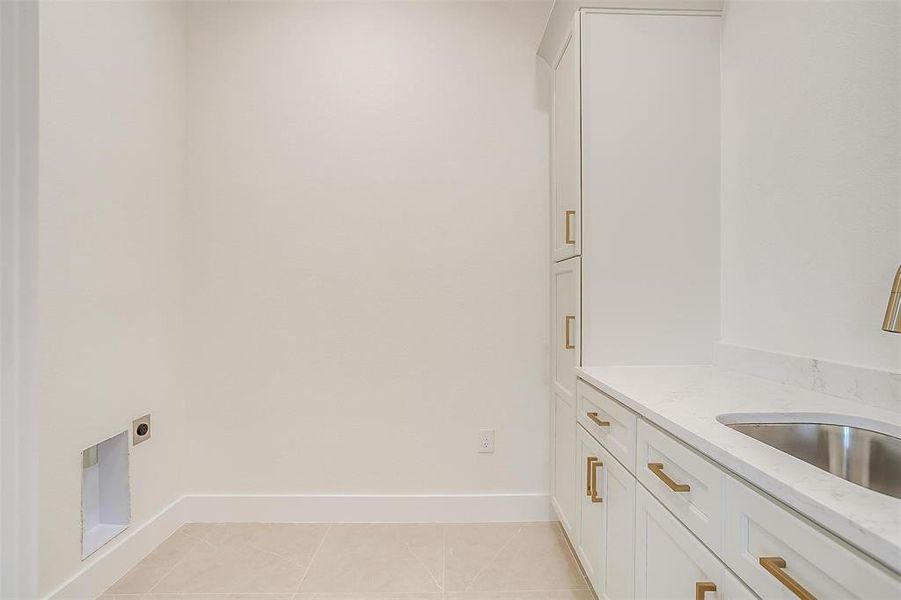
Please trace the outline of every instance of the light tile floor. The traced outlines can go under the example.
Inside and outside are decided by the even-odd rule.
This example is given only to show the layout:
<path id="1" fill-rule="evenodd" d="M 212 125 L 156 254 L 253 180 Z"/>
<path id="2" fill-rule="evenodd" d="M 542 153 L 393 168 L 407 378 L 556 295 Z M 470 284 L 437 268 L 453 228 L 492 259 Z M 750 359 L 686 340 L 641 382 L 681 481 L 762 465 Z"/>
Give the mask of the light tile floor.
<path id="1" fill-rule="evenodd" d="M 101 600 L 269 600 L 360 599 L 551 600 L 593 600 L 593 596 L 558 523 L 438 524 L 273 524 L 229 523 L 221 524 L 186 524 L 102 595 Z"/>

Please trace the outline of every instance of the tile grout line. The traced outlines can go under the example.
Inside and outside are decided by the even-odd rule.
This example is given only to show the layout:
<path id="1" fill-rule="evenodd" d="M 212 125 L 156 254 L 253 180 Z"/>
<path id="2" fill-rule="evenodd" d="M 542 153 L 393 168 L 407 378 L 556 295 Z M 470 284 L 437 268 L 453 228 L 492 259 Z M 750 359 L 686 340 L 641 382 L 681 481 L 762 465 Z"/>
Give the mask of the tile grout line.
<path id="1" fill-rule="evenodd" d="M 498 550 L 473 577 L 462 591 L 466 592 L 470 591 L 471 586 L 488 567 L 516 538 L 522 532 L 522 525 L 519 525 L 515 532 L 508 541 L 501 546 Z"/>
<path id="2" fill-rule="evenodd" d="M 429 575 L 432 580 L 437 586 L 443 597 L 444 591 L 444 586 L 436 580 L 430 569 L 428 567 L 413 551 L 408 542 L 402 539 L 401 542 L 405 549 L 410 555 Z M 422 525 L 413 525 L 417 527 Z"/>
<path id="3" fill-rule="evenodd" d="M 448 526 L 446 523 L 442 528 L 442 599 L 447 599 L 447 571 L 446 567 L 447 557 L 447 532 Z"/>
<path id="4" fill-rule="evenodd" d="M 327 537 L 332 530 L 334 524 L 329 524 L 319 543 L 311 556 L 306 568 L 304 571 L 300 581 L 297 586 L 292 597 L 292 600 L 296 598 L 299 593 L 300 595 L 300 589 L 312 567 L 314 560 L 315 560 Z"/>
<path id="5" fill-rule="evenodd" d="M 173 564 L 171 568 L 166 571 L 150 588 L 147 593 L 152 593 L 166 577 L 174 571 L 179 565 L 183 563 L 197 546 L 204 543 L 211 545 L 204 539 L 186 534 L 182 534 L 195 540 L 195 544 L 191 548 L 184 556 Z M 181 526 L 176 532 L 177 534 L 181 530 Z"/>
<path id="6" fill-rule="evenodd" d="M 155 581 L 146 592 L 141 592 L 138 594 L 145 594 L 149 593 L 185 559 L 184 555 L 182 558 L 178 560 Z M 159 545 L 152 550 L 141 562 L 147 558 L 157 550 L 165 542 L 180 534 L 191 539 L 195 540 L 195 547 L 199 539 L 186 534 L 180 531 L 182 527 L 180 527 L 168 537 Z M 135 568 L 140 564 L 140 562 L 127 572 L 122 578 L 128 575 Z M 114 586 L 120 581 L 118 580 L 110 587 Z M 106 592 L 100 596 L 106 595 Z"/>

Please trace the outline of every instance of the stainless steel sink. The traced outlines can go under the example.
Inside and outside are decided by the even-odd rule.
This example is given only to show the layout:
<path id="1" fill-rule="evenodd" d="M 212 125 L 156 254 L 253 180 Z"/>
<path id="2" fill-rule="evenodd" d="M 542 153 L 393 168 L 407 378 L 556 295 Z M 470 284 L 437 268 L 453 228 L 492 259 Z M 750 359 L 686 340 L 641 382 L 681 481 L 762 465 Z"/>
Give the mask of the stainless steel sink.
<path id="1" fill-rule="evenodd" d="M 826 471 L 858 485 L 897 498 L 901 498 L 901 439 L 887 434 L 847 425 L 823 423 L 787 422 L 728 422 L 729 419 L 719 418 L 727 426 Z"/>

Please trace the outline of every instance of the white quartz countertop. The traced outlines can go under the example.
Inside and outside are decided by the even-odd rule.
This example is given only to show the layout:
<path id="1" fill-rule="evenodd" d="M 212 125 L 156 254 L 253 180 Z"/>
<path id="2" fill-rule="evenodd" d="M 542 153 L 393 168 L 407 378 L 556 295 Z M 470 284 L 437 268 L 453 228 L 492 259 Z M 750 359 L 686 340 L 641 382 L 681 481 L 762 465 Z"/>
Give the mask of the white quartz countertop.
<path id="1" fill-rule="evenodd" d="M 901 428 L 901 414 L 715 367 L 695 366 L 661 367 L 584 367 L 577 369 L 580 377 L 621 402 L 651 422 L 668 431 L 724 467 L 750 482 L 864 552 L 897 571 L 901 571 L 901 500 L 869 490 L 830 474 L 728 427 L 717 420 L 718 415 L 733 413 L 783 413 L 788 421 L 799 421 L 798 415 L 822 417 L 837 414 L 853 418 L 847 423 L 898 435 Z M 874 420 L 888 425 L 875 427 Z"/>

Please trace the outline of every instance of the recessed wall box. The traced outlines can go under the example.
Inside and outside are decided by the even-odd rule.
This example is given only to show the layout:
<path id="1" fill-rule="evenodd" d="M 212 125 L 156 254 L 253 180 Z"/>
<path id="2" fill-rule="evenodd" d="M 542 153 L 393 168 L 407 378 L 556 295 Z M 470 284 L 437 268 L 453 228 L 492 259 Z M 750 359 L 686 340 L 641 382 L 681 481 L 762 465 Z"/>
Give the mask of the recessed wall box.
<path id="1" fill-rule="evenodd" d="M 86 558 L 117 535 L 126 529 L 130 520 L 129 446 L 127 430 L 84 450 L 82 454 L 82 559 Z"/>

